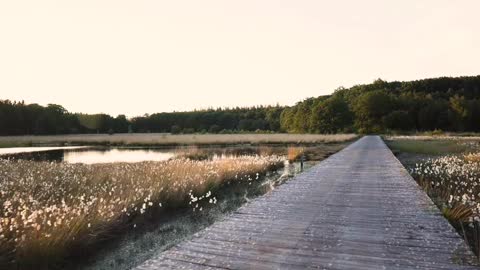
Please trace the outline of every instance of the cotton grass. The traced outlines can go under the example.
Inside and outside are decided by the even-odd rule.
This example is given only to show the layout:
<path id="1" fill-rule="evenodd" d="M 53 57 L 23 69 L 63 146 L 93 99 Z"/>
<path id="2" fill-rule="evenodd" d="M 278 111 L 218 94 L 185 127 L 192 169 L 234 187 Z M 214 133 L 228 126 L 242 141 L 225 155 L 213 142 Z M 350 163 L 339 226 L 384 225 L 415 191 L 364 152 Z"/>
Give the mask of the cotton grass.
<path id="1" fill-rule="evenodd" d="M 177 159 L 161 162 L 95 164 L 91 165 L 48 162 L 18 161 L 0 160 L 0 267 L 16 265 L 20 269 L 34 266 L 38 269 L 58 261 L 76 247 L 85 247 L 108 234 L 109 230 L 121 226 L 133 229 L 138 224 L 131 224 L 134 219 L 156 209 L 182 207 L 187 206 L 200 211 L 203 203 L 216 203 L 215 192 L 221 185 L 231 181 L 253 181 L 261 174 L 283 165 L 283 159 L 275 156 L 262 157 L 243 156 L 241 157 L 196 161 L 185 159 Z"/>
<path id="2" fill-rule="evenodd" d="M 480 164 L 474 158 L 479 154 L 469 154 L 464 156 L 452 155 L 429 159 L 424 162 L 416 164 L 412 171 L 412 175 L 418 179 L 425 182 L 425 186 L 428 187 L 429 191 L 434 192 L 439 195 L 446 207 L 451 208 L 458 204 L 474 207 L 473 208 L 471 219 L 480 217 Z"/>

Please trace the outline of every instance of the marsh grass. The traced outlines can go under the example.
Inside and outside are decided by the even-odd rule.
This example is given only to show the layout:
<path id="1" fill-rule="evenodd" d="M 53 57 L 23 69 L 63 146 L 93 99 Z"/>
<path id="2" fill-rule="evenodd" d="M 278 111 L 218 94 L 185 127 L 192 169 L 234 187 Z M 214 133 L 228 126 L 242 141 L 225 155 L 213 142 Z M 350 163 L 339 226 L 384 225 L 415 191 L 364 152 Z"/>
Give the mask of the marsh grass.
<path id="1" fill-rule="evenodd" d="M 480 235 L 479 231 L 480 213 L 480 184 L 478 181 L 480 178 L 480 164 L 478 159 L 479 153 L 474 151 L 478 149 L 476 144 L 468 145 L 456 142 L 464 147 L 466 154 L 459 153 L 440 156 L 436 157 L 435 155 L 418 163 L 410 169 L 412 176 L 416 179 L 418 183 L 432 199 L 441 210 L 443 214 L 465 239 L 477 255 L 480 256 Z"/>
<path id="2" fill-rule="evenodd" d="M 287 143 L 306 144 L 325 143 L 346 142 L 354 139 L 358 136 L 354 134 L 335 134 L 331 135 L 313 134 L 186 134 L 178 135 L 155 133 L 137 133 L 135 134 L 116 134 L 112 135 L 102 134 L 57 135 L 47 136 L 0 136 L 0 145 L 9 146 L 13 145 L 18 146 L 45 145 L 127 145 L 150 146 L 154 145 L 159 146 L 190 145 L 216 145 L 239 144 L 283 144 Z"/>
<path id="3" fill-rule="evenodd" d="M 441 155 L 465 152 L 468 148 L 468 146 L 464 144 L 454 140 L 407 140 L 403 139 L 401 140 L 388 140 L 387 143 L 390 148 L 394 151 L 399 152 L 415 154 L 432 155 Z"/>
<path id="4" fill-rule="evenodd" d="M 73 252 L 87 249 L 97 242 L 108 237 L 115 230 L 134 229 L 144 216 L 153 213 L 161 213 L 163 208 L 174 209 L 180 207 L 188 207 L 196 211 L 201 211 L 204 204 L 215 204 L 217 199 L 215 193 L 219 187 L 229 182 L 247 182 L 254 181 L 267 172 L 283 165 L 283 159 L 275 156 L 265 157 L 244 156 L 244 157 L 217 159 L 200 161 L 181 159 L 157 162 L 97 164 L 92 165 L 46 162 L 18 161 L 0 160 L 0 169 L 2 185 L 0 192 L 0 267 L 8 266 L 4 269 L 52 269 L 63 264 L 62 260 Z"/>
<path id="5" fill-rule="evenodd" d="M 451 222 L 458 222 L 463 224 L 463 223 L 471 221 L 473 216 L 474 216 L 475 207 L 467 205 L 460 203 L 455 204 L 449 207 L 443 207 L 442 212 L 445 217 Z"/>
<path id="6" fill-rule="evenodd" d="M 386 142 L 393 152 L 397 154 L 402 163 L 408 168 L 415 179 L 435 203 L 449 221 L 465 239 L 465 240 L 480 259 L 480 140 L 477 134 L 425 134 L 420 136 L 392 136 L 386 137 Z"/>
<path id="7" fill-rule="evenodd" d="M 208 159 L 211 155 L 207 150 L 199 148 L 198 146 L 187 146 L 189 147 L 179 148 L 175 150 L 175 158 L 194 160 L 204 160 Z"/>
<path id="8" fill-rule="evenodd" d="M 479 163 L 480 161 L 480 153 L 469 153 L 464 155 L 464 159 L 468 162 L 470 162 Z"/>
<path id="9" fill-rule="evenodd" d="M 301 147 L 288 147 L 287 152 L 287 158 L 289 162 L 293 162 L 297 160 L 304 154 L 305 150 L 305 148 Z"/>
<path id="10" fill-rule="evenodd" d="M 297 161 L 303 155 L 309 160 L 321 160 L 327 157 L 331 154 L 343 148 L 347 143 L 331 143 L 329 144 L 321 144 L 302 146 L 274 146 L 270 145 L 250 146 L 217 147 L 204 147 L 194 146 L 180 147 L 175 149 L 175 158 L 186 158 L 194 160 L 206 160 L 215 157 L 232 157 L 245 155 L 260 156 L 269 156 L 274 155 L 281 156 L 285 156 L 289 162 Z"/>

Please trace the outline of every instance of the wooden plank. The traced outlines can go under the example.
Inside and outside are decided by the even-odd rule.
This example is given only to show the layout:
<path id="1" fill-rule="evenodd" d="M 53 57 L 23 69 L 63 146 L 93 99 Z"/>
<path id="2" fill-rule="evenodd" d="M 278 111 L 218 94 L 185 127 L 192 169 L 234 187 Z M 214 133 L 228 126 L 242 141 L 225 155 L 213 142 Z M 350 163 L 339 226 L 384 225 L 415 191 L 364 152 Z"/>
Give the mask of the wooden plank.
<path id="1" fill-rule="evenodd" d="M 307 171 L 282 185 L 270 193 L 247 204 L 228 217 L 197 234 L 193 238 L 157 255 L 135 269 L 141 270 L 160 269 L 476 269 L 476 258 L 461 238 L 444 218 L 429 198 L 418 186 L 378 136 L 366 136 Z"/>

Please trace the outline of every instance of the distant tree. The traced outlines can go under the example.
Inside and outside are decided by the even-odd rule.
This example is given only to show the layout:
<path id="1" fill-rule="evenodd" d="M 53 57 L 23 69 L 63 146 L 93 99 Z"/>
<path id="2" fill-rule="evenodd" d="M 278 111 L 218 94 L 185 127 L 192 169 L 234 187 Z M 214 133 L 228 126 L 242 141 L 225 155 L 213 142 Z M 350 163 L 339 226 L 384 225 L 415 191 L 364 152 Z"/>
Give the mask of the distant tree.
<path id="1" fill-rule="evenodd" d="M 182 133 L 186 134 L 190 134 L 195 133 L 195 130 L 192 128 L 184 128 Z"/>
<path id="2" fill-rule="evenodd" d="M 221 128 L 219 125 L 214 125 L 210 126 L 210 127 L 208 132 L 211 133 L 216 133 L 220 132 Z"/>
<path id="3" fill-rule="evenodd" d="M 418 112 L 418 125 L 420 130 L 446 130 L 450 128 L 449 123 L 449 105 L 447 101 L 443 100 L 438 100 L 428 99 L 421 103 L 421 107 Z"/>
<path id="4" fill-rule="evenodd" d="M 313 108 L 310 121 L 310 131 L 317 133 L 335 133 L 343 131 L 352 125 L 353 115 L 349 108 L 348 104 L 341 98 L 334 96 L 324 101 L 317 103 Z"/>
<path id="5" fill-rule="evenodd" d="M 170 132 L 173 134 L 177 134 L 181 133 L 182 129 L 181 127 L 177 125 L 173 125 L 171 128 Z"/>
<path id="6" fill-rule="evenodd" d="M 280 130 L 285 132 L 292 132 L 293 130 L 293 121 L 294 111 L 295 107 L 291 108 L 285 108 L 280 115 Z"/>
<path id="7" fill-rule="evenodd" d="M 280 131 L 280 116 L 284 108 L 277 105 L 278 106 L 274 107 L 267 108 L 265 118 L 268 124 L 268 130 Z"/>
<path id="8" fill-rule="evenodd" d="M 130 130 L 129 129 L 130 124 L 125 115 L 118 115 L 113 121 L 113 128 L 110 128 L 116 131 L 114 132 L 121 133 L 126 133 Z"/>
<path id="9" fill-rule="evenodd" d="M 469 115 L 469 113 L 467 103 L 464 97 L 463 96 L 455 95 L 449 99 L 451 114 L 450 113 L 451 120 L 454 125 L 455 129 L 458 131 L 464 131 L 467 125 L 467 119 Z"/>
<path id="10" fill-rule="evenodd" d="M 239 121 L 237 128 L 238 130 L 247 131 L 253 130 L 253 126 L 252 121 L 251 119 L 243 119 Z"/>
<path id="11" fill-rule="evenodd" d="M 394 111 L 384 116 L 382 120 L 385 127 L 389 129 L 396 130 L 410 130 L 414 128 L 415 127 L 414 122 L 412 118 L 407 111 Z"/>
<path id="12" fill-rule="evenodd" d="M 315 101 L 314 99 L 306 99 L 306 100 L 300 103 L 297 107 L 297 109 L 294 116 L 293 123 L 293 132 L 298 133 L 307 133 L 310 129 L 310 123 L 309 118 L 310 120 L 312 110 L 311 109 Z"/>
<path id="13" fill-rule="evenodd" d="M 392 104 L 392 101 L 389 95 L 383 90 L 377 90 L 373 91 L 367 92 L 359 96 L 355 103 L 353 105 L 353 110 L 355 114 L 355 125 L 359 131 L 364 132 L 378 132 L 383 129 L 382 122 L 382 118 L 390 112 Z"/>

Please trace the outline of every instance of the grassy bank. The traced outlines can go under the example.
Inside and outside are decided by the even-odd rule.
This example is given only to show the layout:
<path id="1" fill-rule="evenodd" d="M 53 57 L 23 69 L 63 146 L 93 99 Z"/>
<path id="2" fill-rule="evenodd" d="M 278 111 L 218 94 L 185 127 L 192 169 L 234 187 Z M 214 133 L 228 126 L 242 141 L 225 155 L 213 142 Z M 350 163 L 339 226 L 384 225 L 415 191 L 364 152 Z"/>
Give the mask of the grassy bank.
<path id="1" fill-rule="evenodd" d="M 460 153 L 466 151 L 468 148 L 466 144 L 462 144 L 457 141 L 453 140 L 438 139 L 434 140 L 431 139 L 427 140 L 401 139 L 391 140 L 388 143 L 390 147 L 396 151 L 404 153 L 416 154 L 431 155 L 442 155 L 447 154 Z"/>
<path id="2" fill-rule="evenodd" d="M 399 159 L 407 168 L 418 183 L 432 199 L 446 217 L 470 245 L 476 254 L 480 256 L 480 186 L 479 182 L 480 176 L 480 140 L 464 139 L 460 138 L 444 140 L 430 137 L 429 139 L 407 139 L 391 140 L 386 142 L 396 154 Z"/>
<path id="3" fill-rule="evenodd" d="M 186 134 L 180 135 L 164 134 L 147 133 L 143 134 L 116 134 L 112 135 L 102 134 L 57 135 L 53 136 L 0 136 L 0 147 L 32 146 L 45 145 L 51 145 L 55 146 L 62 145 L 103 145 L 156 146 L 195 145 L 211 145 L 244 144 L 287 144 L 291 143 L 298 144 L 305 144 L 326 143 L 343 142 L 355 139 L 356 134 L 337 134 L 333 135 L 311 134 Z"/>
<path id="4" fill-rule="evenodd" d="M 266 172 L 283 164 L 281 158 L 272 157 L 245 157 L 195 161 L 182 159 L 162 162 L 120 163 L 91 165 L 22 161 L 0 161 L 0 170 L 2 174 L 2 188 L 0 196 L 0 269 L 51 269 L 62 264 L 62 260 L 76 251 L 85 249 L 108 236 L 114 230 L 133 230 L 146 213 L 161 211 L 166 208 L 190 207 L 195 211 L 202 211 L 203 205 L 216 202 L 216 190 L 228 181 L 253 181 Z"/>

